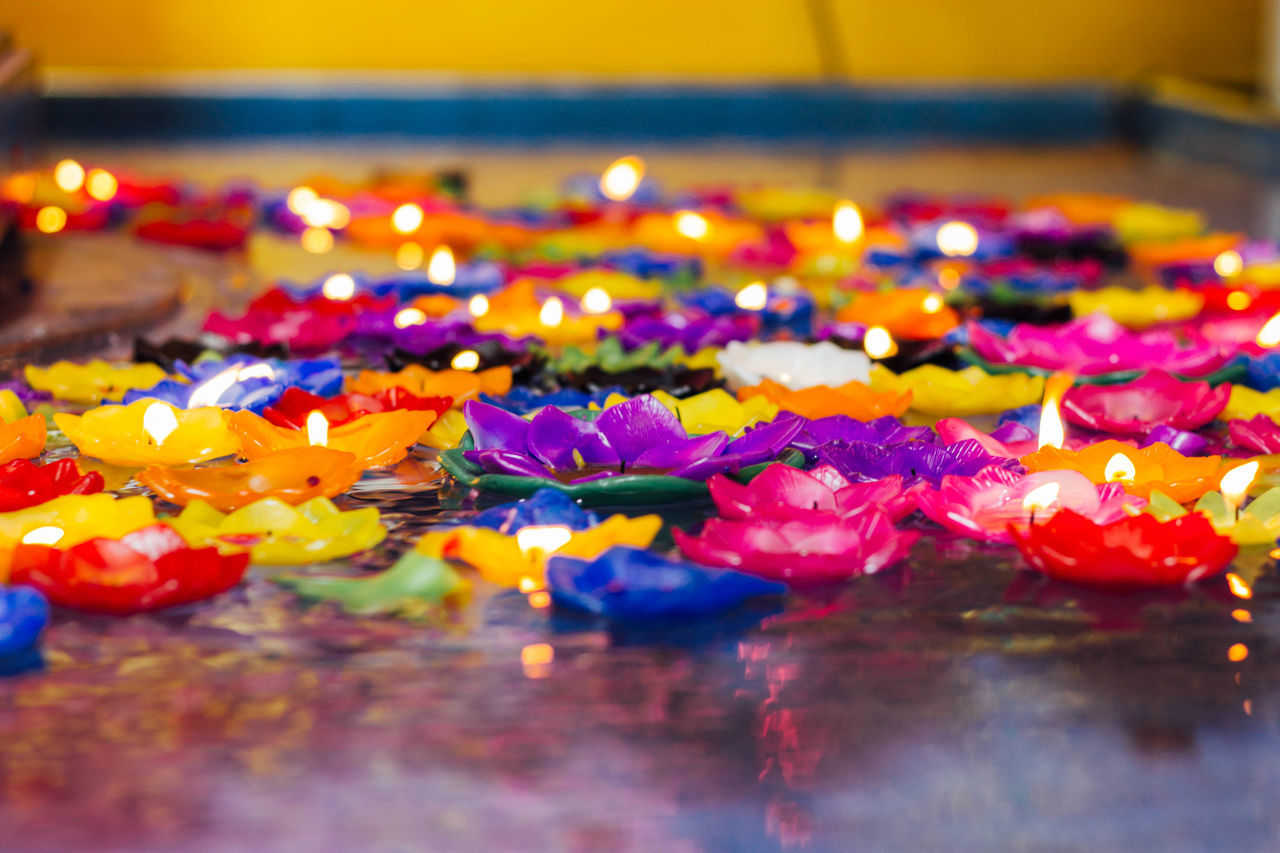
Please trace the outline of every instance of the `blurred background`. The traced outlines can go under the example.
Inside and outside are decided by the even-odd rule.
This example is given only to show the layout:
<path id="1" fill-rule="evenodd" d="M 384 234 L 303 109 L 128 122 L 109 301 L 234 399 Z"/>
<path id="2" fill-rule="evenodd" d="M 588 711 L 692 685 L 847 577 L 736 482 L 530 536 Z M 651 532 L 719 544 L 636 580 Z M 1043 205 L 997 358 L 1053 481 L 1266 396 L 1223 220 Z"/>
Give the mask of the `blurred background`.
<path id="1" fill-rule="evenodd" d="M 467 3 L 321 0 L 228 0 L 215 4 L 190 0 L 33 0 L 9 0 L 0 20 L 34 51 L 54 81 L 84 70 L 174 75 L 194 70 L 362 70 L 454 73 L 464 75 L 623 77 L 814 81 L 824 77 L 853 82 L 1122 80 L 1153 72 L 1188 76 L 1245 89 L 1261 87 L 1264 0 L 1044 0 L 1032 3 L 1015 0 L 755 0 L 751 2 L 659 0 L 583 3 L 576 0 L 476 0 Z"/>

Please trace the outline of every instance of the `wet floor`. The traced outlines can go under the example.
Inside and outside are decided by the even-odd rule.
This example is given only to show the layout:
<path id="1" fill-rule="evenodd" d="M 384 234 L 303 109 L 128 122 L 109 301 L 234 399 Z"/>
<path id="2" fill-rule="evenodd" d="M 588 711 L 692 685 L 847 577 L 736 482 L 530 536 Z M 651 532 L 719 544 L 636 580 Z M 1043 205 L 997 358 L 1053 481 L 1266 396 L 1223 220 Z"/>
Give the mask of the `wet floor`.
<path id="1" fill-rule="evenodd" d="M 1243 552 L 1234 569 L 1253 584 L 1247 601 L 1220 587 L 1139 597 L 1096 596 L 1019 573 L 1009 550 L 926 537 L 906 564 L 882 574 L 713 622 L 625 631 L 531 606 L 524 594 L 484 587 L 464 612 L 415 622 L 349 617 L 327 605 L 303 606 L 255 567 L 245 585 L 207 604 L 128 619 L 58 616 L 47 637 L 46 670 L 0 682 L 0 818 L 5 850 L 766 850 L 1273 850 L 1280 841 L 1280 818 L 1272 804 L 1280 777 L 1280 583 L 1266 551 Z M 650 167 L 671 181 L 768 179 L 826 183 L 861 197 L 905 186 L 1029 193 L 1065 188 L 1119 191 L 1206 208 L 1221 225 L 1279 237 L 1273 188 L 1226 170 L 1109 151 L 855 153 L 653 152 Z M 215 180 L 243 174 L 281 185 L 325 169 L 353 178 L 377 163 L 404 166 L 468 165 L 479 200 L 499 204 L 574 167 L 598 167 L 615 153 L 242 149 L 108 152 L 102 160 Z M 385 565 L 433 518 L 456 505 L 426 456 L 364 480 L 344 503 L 377 502 L 395 530 L 376 554 L 319 571 L 351 571 Z M 127 262 L 185 277 L 192 303 L 169 324 L 181 331 L 210 299 L 236 298 L 253 285 L 246 270 L 179 251 L 153 250 Z M 42 243 L 58 274 L 74 278 L 87 270 L 83 240 Z M 111 239 L 88 238 L 114 258 Z"/>

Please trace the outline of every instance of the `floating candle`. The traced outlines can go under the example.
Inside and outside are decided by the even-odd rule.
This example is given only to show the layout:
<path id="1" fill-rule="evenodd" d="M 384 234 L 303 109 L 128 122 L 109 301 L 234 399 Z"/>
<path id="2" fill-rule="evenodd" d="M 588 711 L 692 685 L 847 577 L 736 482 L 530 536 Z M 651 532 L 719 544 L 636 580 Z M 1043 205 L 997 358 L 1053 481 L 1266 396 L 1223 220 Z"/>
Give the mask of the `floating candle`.
<path id="1" fill-rule="evenodd" d="M 231 455 L 240 449 L 240 441 L 228 428 L 228 418 L 222 409 L 210 407 L 179 411 L 167 403 L 144 399 L 125 406 L 108 405 L 89 410 L 83 416 L 61 413 L 54 414 L 55 423 L 82 453 L 113 465 L 126 466 L 193 464 Z"/>
<path id="2" fill-rule="evenodd" d="M 294 506 L 275 498 L 265 498 L 243 506 L 226 515 L 200 500 L 192 501 L 180 515 L 165 521 L 192 547 L 215 547 L 223 554 L 235 554 L 248 550 L 254 563 L 277 564 L 295 564 L 330 561 L 372 548 L 386 537 L 386 528 L 380 523 L 378 509 L 369 507 L 342 512 L 326 497 L 316 497 Z"/>
<path id="3" fill-rule="evenodd" d="M 279 450 L 242 464 L 192 468 L 176 468 L 152 465 L 138 474 L 139 481 L 165 500 L 184 506 L 196 500 L 204 501 L 225 513 L 265 498 L 276 498 L 291 504 L 299 504 L 318 497 L 332 498 L 345 491 L 360 479 L 363 471 L 354 454 L 321 446 L 306 446 Z"/>

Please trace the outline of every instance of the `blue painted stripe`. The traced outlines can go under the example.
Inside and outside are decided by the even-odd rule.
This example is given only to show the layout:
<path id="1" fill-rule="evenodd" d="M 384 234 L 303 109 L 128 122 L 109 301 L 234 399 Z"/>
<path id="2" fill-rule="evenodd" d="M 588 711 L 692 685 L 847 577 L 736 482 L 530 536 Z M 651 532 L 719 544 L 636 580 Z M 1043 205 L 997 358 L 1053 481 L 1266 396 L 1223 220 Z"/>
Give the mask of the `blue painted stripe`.
<path id="1" fill-rule="evenodd" d="M 335 94 L 285 91 L 242 95 L 219 93 L 131 94 L 59 93 L 48 96 L 44 103 L 48 132 L 57 139 L 110 140 L 376 136 L 477 140 L 517 144 L 535 141 L 608 141 L 655 142 L 731 138 L 747 142 L 841 144 L 894 141 L 989 142 L 1091 142 L 1113 137 L 1117 125 L 1114 96 L 1103 87 L 1028 89 L 894 89 L 829 86 L 778 85 L 762 87 L 478 88 L 400 92 L 372 91 Z"/>

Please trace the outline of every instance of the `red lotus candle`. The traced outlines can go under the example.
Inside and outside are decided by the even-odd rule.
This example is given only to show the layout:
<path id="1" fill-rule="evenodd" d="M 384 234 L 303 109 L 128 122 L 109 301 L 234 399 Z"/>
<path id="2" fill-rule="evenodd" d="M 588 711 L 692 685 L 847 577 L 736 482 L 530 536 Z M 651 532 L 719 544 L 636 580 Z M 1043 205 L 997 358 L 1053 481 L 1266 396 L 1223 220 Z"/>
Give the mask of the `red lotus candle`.
<path id="1" fill-rule="evenodd" d="M 240 582 L 249 562 L 249 554 L 220 555 L 216 548 L 190 548 L 177 532 L 165 525 L 154 524 L 115 539 L 95 538 L 65 549 L 23 542 L 14 547 L 9 582 L 37 587 L 54 605 L 90 612 L 125 615 L 199 601 L 226 591 Z"/>
<path id="2" fill-rule="evenodd" d="M 1029 564 L 1055 580 L 1121 590 L 1184 585 L 1220 574 L 1239 550 L 1229 537 L 1218 534 L 1206 517 L 1197 512 L 1163 522 L 1148 514 L 1130 516 L 1102 525 L 1069 509 L 1062 509 L 1045 522 L 1025 526 L 1011 526 L 1013 541 Z"/>

